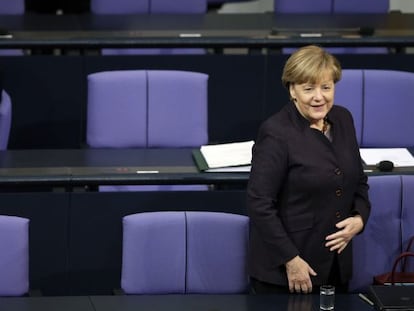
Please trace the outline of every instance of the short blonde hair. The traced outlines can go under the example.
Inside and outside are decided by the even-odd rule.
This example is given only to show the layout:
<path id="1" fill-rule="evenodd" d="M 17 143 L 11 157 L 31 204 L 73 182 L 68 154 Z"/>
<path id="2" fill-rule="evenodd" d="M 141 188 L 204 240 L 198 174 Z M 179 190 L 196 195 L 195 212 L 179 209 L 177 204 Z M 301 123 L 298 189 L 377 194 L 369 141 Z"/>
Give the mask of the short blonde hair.
<path id="1" fill-rule="evenodd" d="M 308 45 L 299 49 L 292 54 L 287 61 L 284 67 L 282 77 L 282 82 L 285 87 L 289 89 L 289 85 L 294 84 L 300 84 L 309 82 L 312 83 L 318 83 L 325 73 L 331 71 L 334 83 L 338 82 L 341 78 L 341 66 L 337 58 L 320 47 L 313 45 Z"/>

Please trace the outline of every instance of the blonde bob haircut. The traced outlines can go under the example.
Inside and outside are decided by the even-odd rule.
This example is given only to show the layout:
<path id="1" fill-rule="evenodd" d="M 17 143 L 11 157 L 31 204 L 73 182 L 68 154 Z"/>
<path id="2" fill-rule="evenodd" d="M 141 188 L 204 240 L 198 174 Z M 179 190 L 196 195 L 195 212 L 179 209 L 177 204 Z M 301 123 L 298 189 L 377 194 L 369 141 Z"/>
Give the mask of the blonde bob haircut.
<path id="1" fill-rule="evenodd" d="M 320 47 L 313 45 L 309 45 L 301 48 L 294 52 L 288 59 L 283 69 L 282 80 L 283 85 L 288 89 L 291 84 L 297 84 L 310 83 L 314 84 L 319 82 L 327 72 L 331 72 L 334 83 L 337 83 L 341 78 L 341 66 L 337 58 Z"/>

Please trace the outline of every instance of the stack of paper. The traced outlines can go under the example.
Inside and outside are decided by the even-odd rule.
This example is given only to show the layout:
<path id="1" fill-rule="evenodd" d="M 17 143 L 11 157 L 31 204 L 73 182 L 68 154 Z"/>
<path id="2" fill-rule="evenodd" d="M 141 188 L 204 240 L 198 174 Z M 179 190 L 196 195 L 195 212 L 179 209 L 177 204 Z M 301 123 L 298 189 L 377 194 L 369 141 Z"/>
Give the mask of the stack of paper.
<path id="1" fill-rule="evenodd" d="M 414 158 L 407 148 L 361 148 L 360 152 L 362 160 L 364 161 L 366 165 L 376 165 L 380 162 L 386 160 L 393 162 L 395 167 L 401 167 L 414 166 Z"/>
<path id="2" fill-rule="evenodd" d="M 246 172 L 250 171 L 251 160 L 252 156 L 252 148 L 255 141 L 247 141 L 243 142 L 238 142 L 221 144 L 211 145 L 202 145 L 199 150 L 193 150 L 193 156 L 198 167 L 201 171 L 212 172 Z"/>

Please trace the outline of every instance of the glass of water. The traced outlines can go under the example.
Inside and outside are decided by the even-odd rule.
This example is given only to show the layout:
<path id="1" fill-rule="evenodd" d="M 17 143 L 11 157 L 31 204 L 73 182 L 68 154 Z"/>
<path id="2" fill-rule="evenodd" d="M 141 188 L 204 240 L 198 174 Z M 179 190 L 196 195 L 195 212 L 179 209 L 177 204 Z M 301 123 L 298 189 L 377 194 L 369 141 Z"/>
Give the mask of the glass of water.
<path id="1" fill-rule="evenodd" d="M 335 287 L 332 285 L 323 285 L 321 286 L 320 287 L 320 309 L 323 310 L 333 310 L 334 308 L 335 294 Z"/>

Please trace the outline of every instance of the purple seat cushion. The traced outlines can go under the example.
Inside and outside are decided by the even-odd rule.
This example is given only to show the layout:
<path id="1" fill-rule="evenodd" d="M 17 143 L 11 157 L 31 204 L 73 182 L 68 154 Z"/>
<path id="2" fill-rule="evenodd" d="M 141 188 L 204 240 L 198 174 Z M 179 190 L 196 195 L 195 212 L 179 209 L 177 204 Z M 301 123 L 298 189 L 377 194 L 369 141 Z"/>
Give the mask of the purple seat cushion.
<path id="1" fill-rule="evenodd" d="M 155 212 L 151 213 L 140 213 L 123 217 L 123 248 L 122 269 L 121 286 L 125 293 L 130 294 L 156 294 L 171 293 L 181 294 L 185 292 L 186 249 L 186 240 L 185 217 L 184 212 Z"/>
<path id="2" fill-rule="evenodd" d="M 93 14 L 146 14 L 150 13 L 150 0 L 115 0 L 117 1 L 109 0 L 90 0 L 90 9 Z"/>
<path id="3" fill-rule="evenodd" d="M 362 0 L 364 1 L 358 0 L 333 0 L 333 11 L 337 13 L 387 13 L 389 10 L 389 0 Z"/>
<path id="4" fill-rule="evenodd" d="M 186 212 L 187 220 L 187 293 L 206 293 L 210 294 L 217 293 L 242 293 L 246 291 L 248 283 L 246 260 L 248 240 L 248 217 L 241 215 L 213 212 Z"/>
<path id="5" fill-rule="evenodd" d="M 368 181 L 370 186 L 369 195 L 372 205 L 371 214 L 367 224 L 363 233 L 356 236 L 353 241 L 353 276 L 349 284 L 349 288 L 351 292 L 362 291 L 366 291 L 368 286 L 372 284 L 374 276 L 389 271 L 392 266 L 394 260 L 401 250 L 401 234 L 400 230 L 401 208 L 401 176 L 370 176 Z"/>
<path id="6" fill-rule="evenodd" d="M 362 145 L 365 147 L 409 147 L 414 146 L 414 124 L 412 117 L 414 114 L 414 92 L 414 73 L 410 72 L 387 70 L 364 70 L 364 112 Z"/>
<path id="7" fill-rule="evenodd" d="M 12 118 L 12 111 L 11 100 L 8 94 L 3 90 L 2 93 L 0 105 L 0 150 L 5 150 L 7 149 L 10 133 Z"/>
<path id="8" fill-rule="evenodd" d="M 336 84 L 335 99 L 335 104 L 345 107 L 352 113 L 358 142 L 360 145 L 362 138 L 362 130 L 363 108 L 363 71 L 359 69 L 354 70 L 352 69 L 346 69 L 342 71 L 342 79 Z"/>
<path id="9" fill-rule="evenodd" d="M 332 13 L 333 5 L 331 0 L 315 0 L 311 1 L 307 0 L 294 0 L 296 1 L 288 0 L 274 0 L 274 9 L 275 13 Z"/>
<path id="10" fill-rule="evenodd" d="M 108 147 L 117 148 L 140 147 L 146 147 L 147 143 L 147 74 L 145 70 L 126 70 L 124 71 L 110 71 L 91 74 L 88 77 L 88 99 L 87 122 L 87 144 L 92 147 Z"/>
<path id="11" fill-rule="evenodd" d="M 25 13 L 25 1 L 23 0 L 1 0 L 0 3 L 0 16 L 1 14 L 10 15 L 21 15 Z"/>
<path id="12" fill-rule="evenodd" d="M 150 12 L 153 14 L 172 14 L 176 13 L 197 14 L 201 14 L 206 13 L 207 9 L 207 0 L 177 0 L 173 1 L 169 0 L 150 0 Z"/>
<path id="13" fill-rule="evenodd" d="M 148 99 L 149 103 L 148 120 L 148 147 L 196 147 L 208 143 L 207 120 L 207 87 L 208 75 L 202 73 L 179 71 L 170 71 L 152 70 L 148 72 Z"/>
<path id="14" fill-rule="evenodd" d="M 12 216 L 5 216 L 1 215 L 0 220 L 0 296 L 20 296 L 26 294 L 29 289 L 29 219 Z"/>

